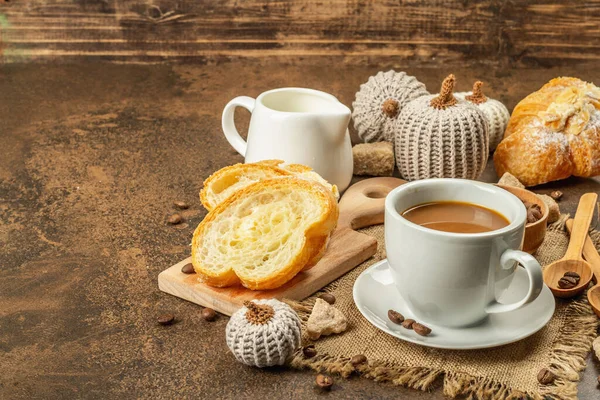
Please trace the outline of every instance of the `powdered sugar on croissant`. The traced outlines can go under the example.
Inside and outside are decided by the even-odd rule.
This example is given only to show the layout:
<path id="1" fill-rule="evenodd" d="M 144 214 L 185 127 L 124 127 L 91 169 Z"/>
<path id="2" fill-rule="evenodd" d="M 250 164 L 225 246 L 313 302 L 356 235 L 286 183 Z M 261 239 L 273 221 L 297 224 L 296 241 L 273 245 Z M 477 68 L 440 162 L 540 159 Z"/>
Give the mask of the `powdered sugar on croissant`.
<path id="1" fill-rule="evenodd" d="M 527 186 L 531 186 L 566 178 L 572 175 L 583 177 L 600 175 L 600 89 L 593 84 L 582 81 L 576 78 L 556 78 L 525 98 L 515 107 L 504 136 L 504 140 L 499 145 L 494 156 L 495 167 L 499 176 L 509 171 Z"/>

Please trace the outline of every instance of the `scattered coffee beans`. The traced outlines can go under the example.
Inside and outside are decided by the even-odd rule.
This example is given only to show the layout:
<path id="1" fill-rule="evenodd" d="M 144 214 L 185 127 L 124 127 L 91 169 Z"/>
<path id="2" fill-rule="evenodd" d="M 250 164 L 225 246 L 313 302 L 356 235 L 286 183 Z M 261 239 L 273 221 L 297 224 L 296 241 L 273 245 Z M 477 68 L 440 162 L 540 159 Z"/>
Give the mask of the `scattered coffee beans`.
<path id="1" fill-rule="evenodd" d="M 167 220 L 167 223 L 173 225 L 179 224 L 183 222 L 184 220 L 182 216 L 178 214 L 174 214 L 170 216 L 169 216 Z"/>
<path id="2" fill-rule="evenodd" d="M 550 197 L 554 199 L 556 201 L 560 200 L 563 195 L 563 193 L 562 192 L 557 190 L 550 193 Z"/>
<path id="3" fill-rule="evenodd" d="M 415 322 L 415 320 L 411 319 L 405 319 L 401 324 L 404 328 L 408 329 L 412 329 Z"/>
<path id="4" fill-rule="evenodd" d="M 544 368 L 545 369 L 540 370 L 537 376 L 537 378 L 538 382 L 544 385 L 551 384 L 556 378 L 556 376 L 550 371 Z"/>
<path id="5" fill-rule="evenodd" d="M 181 270 L 183 274 L 191 274 L 195 273 L 195 271 L 192 263 L 188 263 L 184 265 Z"/>
<path id="6" fill-rule="evenodd" d="M 388 310 L 388 317 L 390 320 L 392 322 L 396 324 L 400 324 L 405 320 L 403 315 L 396 311 L 392 310 Z"/>
<path id="7" fill-rule="evenodd" d="M 317 352 L 314 345 L 311 345 L 303 347 L 302 351 L 305 358 L 311 358 L 317 355 Z"/>
<path id="8" fill-rule="evenodd" d="M 352 357 L 350 363 L 355 367 L 359 365 L 363 364 L 367 362 L 367 357 L 364 355 L 360 354 Z"/>
<path id="9" fill-rule="evenodd" d="M 188 209 L 189 207 L 189 206 L 186 202 L 182 201 L 174 201 L 173 203 L 174 207 L 181 209 Z"/>
<path id="10" fill-rule="evenodd" d="M 318 296 L 318 297 L 325 301 L 331 305 L 333 305 L 336 301 L 336 297 L 329 293 L 324 293 Z"/>
<path id="11" fill-rule="evenodd" d="M 204 308 L 201 313 L 203 319 L 207 321 L 214 321 L 216 318 L 216 313 L 213 309 L 209 308 Z"/>
<path id="12" fill-rule="evenodd" d="M 167 314 L 160 315 L 157 320 L 157 322 L 161 325 L 165 326 L 170 325 L 174 322 L 175 318 L 173 314 L 171 314 L 167 313 Z"/>
<path id="13" fill-rule="evenodd" d="M 332 385 L 333 385 L 333 380 L 330 376 L 321 374 L 318 374 L 316 378 L 316 385 L 320 388 L 326 390 L 330 390 Z"/>
<path id="14" fill-rule="evenodd" d="M 428 327 L 417 322 L 414 322 L 412 325 L 412 329 L 418 334 L 422 336 L 426 336 L 430 334 L 431 333 L 431 329 Z"/>

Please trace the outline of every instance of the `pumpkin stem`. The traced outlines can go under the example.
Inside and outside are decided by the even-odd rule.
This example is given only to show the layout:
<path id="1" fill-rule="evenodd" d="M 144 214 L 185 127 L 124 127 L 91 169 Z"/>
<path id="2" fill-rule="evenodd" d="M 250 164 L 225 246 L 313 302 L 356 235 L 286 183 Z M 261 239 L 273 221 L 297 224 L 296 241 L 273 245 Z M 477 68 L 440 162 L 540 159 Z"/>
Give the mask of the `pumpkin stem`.
<path id="1" fill-rule="evenodd" d="M 430 105 L 434 108 L 440 110 L 446 109 L 448 107 L 453 106 L 458 103 L 453 94 L 453 91 L 455 83 L 455 77 L 452 73 L 444 79 L 439 95 L 430 101 Z"/>
<path id="2" fill-rule="evenodd" d="M 274 314 L 274 310 L 270 305 L 264 304 L 258 304 L 251 301 L 244 301 L 244 306 L 248 308 L 248 310 L 245 315 L 246 319 L 251 323 L 257 325 L 262 325 L 266 323 L 273 318 Z"/>
<path id="3" fill-rule="evenodd" d="M 399 112 L 399 104 L 397 100 L 391 98 L 386 100 L 385 100 L 382 106 L 382 110 L 389 118 L 393 118 L 396 117 Z"/>
<path id="4" fill-rule="evenodd" d="M 475 104 L 479 104 L 483 103 L 487 101 L 487 97 L 484 95 L 482 90 L 483 82 L 481 81 L 476 81 L 473 86 L 472 94 L 467 96 L 465 96 L 465 100 L 469 101 Z"/>

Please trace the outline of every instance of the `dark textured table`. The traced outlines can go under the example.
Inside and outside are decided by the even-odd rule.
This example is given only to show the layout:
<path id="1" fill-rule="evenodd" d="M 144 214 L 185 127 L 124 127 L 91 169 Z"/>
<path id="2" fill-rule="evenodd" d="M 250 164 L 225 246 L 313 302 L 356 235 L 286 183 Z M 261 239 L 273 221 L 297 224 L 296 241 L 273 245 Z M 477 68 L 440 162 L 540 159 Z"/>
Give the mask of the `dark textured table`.
<path id="1" fill-rule="evenodd" d="M 202 180 L 214 170 L 243 160 L 227 143 L 220 129 L 220 112 L 228 100 L 238 95 L 255 96 L 267 89 L 284 86 L 303 86 L 329 91 L 349 106 L 360 83 L 379 70 L 403 65 L 346 66 L 324 56 L 317 63 L 297 60 L 283 62 L 252 60 L 202 65 L 128 65 L 96 62 L 70 65 L 0 65 L 0 282 L 0 399 L 40 398 L 65 399 L 82 398 L 313 398 L 320 394 L 313 387 L 314 373 L 278 368 L 259 370 L 238 364 L 225 346 L 224 331 L 227 318 L 221 316 L 213 323 L 202 321 L 199 307 L 158 291 L 157 274 L 188 255 L 191 234 L 205 214 L 197 199 Z M 406 68 L 436 91 L 442 78 L 451 71 L 457 75 L 459 90 L 467 90 L 476 77 L 487 82 L 488 94 L 513 107 L 517 101 L 553 77 L 567 73 L 600 83 L 600 74 L 594 66 L 571 69 L 539 69 L 507 70 L 485 66 L 460 70 Z M 440 390 L 424 393 L 358 378 L 337 379 L 330 398 L 443 398 Z M 539 193 L 559 189 L 566 193 L 561 203 L 562 211 L 572 213 L 582 192 L 600 191 L 599 180 L 575 178 L 538 188 Z M 599 398 L 596 380 L 600 364 L 590 357 L 580 385 L 580 399 Z M 166 224 L 174 200 L 184 200 L 193 206 L 183 213 L 188 222 L 174 227 Z M 177 315 L 177 323 L 169 327 L 157 326 L 156 315 L 166 311 Z M 249 116 L 240 110 L 238 127 L 245 132 Z M 483 179 L 491 182 L 497 179 L 490 164 Z"/>

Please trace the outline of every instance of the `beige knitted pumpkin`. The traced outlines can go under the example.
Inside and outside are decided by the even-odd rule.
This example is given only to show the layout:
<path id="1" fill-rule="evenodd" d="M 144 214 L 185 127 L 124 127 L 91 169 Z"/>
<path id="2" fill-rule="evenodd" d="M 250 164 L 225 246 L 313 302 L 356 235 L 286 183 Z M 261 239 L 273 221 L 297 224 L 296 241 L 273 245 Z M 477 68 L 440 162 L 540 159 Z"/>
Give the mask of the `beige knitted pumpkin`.
<path id="1" fill-rule="evenodd" d="M 456 178 L 475 179 L 479 177 L 484 169 L 488 158 L 489 148 L 488 128 L 486 118 L 482 111 L 472 104 L 465 101 L 458 101 L 453 95 L 455 77 L 451 74 L 444 81 L 439 95 L 424 96 L 416 99 L 407 104 L 399 115 L 399 123 L 395 141 L 396 162 L 401 175 L 406 179 L 411 180 L 430 178 Z"/>
<path id="2" fill-rule="evenodd" d="M 352 115 L 355 127 L 360 138 L 365 142 L 393 141 L 397 117 L 407 103 L 414 99 L 428 94 L 425 85 L 412 76 L 408 75 L 404 72 L 396 72 L 391 70 L 387 72 L 381 72 L 369 78 L 367 82 L 361 85 L 353 103 L 353 111 Z"/>
<path id="3" fill-rule="evenodd" d="M 237 360 L 247 365 L 261 367 L 277 365 L 283 365 L 292 355 L 301 342 L 301 321 L 293 309 L 286 304 L 274 299 L 269 300 L 245 301 L 243 307 L 233 314 L 226 327 L 226 338 L 227 344 Z"/>
<path id="4" fill-rule="evenodd" d="M 489 132 L 489 141 L 490 151 L 494 151 L 502 139 L 507 126 L 510 114 L 507 108 L 500 101 L 488 98 L 484 94 L 482 90 L 483 82 L 479 81 L 476 81 L 473 86 L 473 92 L 463 92 L 455 93 L 455 96 L 459 99 L 463 99 L 476 105 L 484 114 L 488 122 Z"/>

